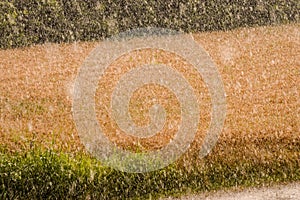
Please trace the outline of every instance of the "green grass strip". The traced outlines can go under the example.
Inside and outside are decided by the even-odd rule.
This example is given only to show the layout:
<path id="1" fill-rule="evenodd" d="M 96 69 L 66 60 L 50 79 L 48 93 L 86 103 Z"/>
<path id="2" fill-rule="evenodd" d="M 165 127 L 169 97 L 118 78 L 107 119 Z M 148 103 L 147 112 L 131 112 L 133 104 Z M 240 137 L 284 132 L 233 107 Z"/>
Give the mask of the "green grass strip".
<path id="1" fill-rule="evenodd" d="M 299 146 L 288 146 L 284 151 L 287 156 L 276 156 L 276 151 L 273 158 L 266 160 L 260 160 L 253 157 L 247 158 L 243 158 L 238 149 L 232 151 L 231 154 L 224 155 L 214 152 L 196 164 L 191 164 L 188 168 L 184 167 L 180 164 L 173 164 L 161 170 L 142 174 L 133 174 L 121 172 L 107 167 L 103 167 L 99 161 L 84 154 L 74 156 L 74 155 L 61 152 L 45 151 L 35 149 L 24 153 L 10 153 L 3 150 L 0 156 L 0 199 L 51 199 L 55 198 L 60 199 L 88 198 L 95 199 L 141 199 L 156 198 L 169 195 L 181 195 L 187 193 L 194 193 L 222 189 L 237 186 L 255 186 L 277 182 L 288 182 L 300 180 L 300 163 L 299 159 L 300 155 Z M 219 152 L 221 148 L 217 148 Z"/>

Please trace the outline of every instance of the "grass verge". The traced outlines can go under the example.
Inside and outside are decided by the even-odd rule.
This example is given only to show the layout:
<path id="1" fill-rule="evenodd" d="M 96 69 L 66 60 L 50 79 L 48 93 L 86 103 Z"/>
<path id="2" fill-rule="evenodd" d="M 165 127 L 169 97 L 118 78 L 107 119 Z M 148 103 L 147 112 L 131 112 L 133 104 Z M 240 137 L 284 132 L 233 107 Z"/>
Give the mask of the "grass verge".
<path id="1" fill-rule="evenodd" d="M 71 199 L 75 198 L 86 199 L 140 199 L 157 198 L 170 195 L 176 196 L 188 193 L 195 193 L 215 190 L 238 186 L 241 187 L 264 185 L 280 182 L 300 181 L 300 155 L 299 144 L 295 141 L 291 143 L 282 142 L 275 145 L 270 141 L 256 141 L 255 148 L 259 150 L 259 154 L 255 155 L 254 151 L 249 151 L 250 145 L 246 146 L 241 143 L 237 144 L 219 143 L 212 153 L 203 159 L 190 159 L 197 154 L 195 153 L 190 154 L 188 158 L 195 162 L 187 161 L 187 157 L 179 160 L 178 162 L 158 171 L 140 174 L 135 174 L 125 173 L 106 167 L 102 166 L 100 162 L 86 154 L 82 153 L 78 153 L 77 155 L 49 150 L 32 149 L 25 152 L 11 153 L 5 150 L 1 150 L 0 167 L 0 199 L 51 199 L 55 198 L 60 199 Z M 244 152 L 253 152 L 253 154 L 247 156 Z M 225 145 L 230 151 L 224 152 Z M 265 156 L 270 152 L 271 157 Z"/>

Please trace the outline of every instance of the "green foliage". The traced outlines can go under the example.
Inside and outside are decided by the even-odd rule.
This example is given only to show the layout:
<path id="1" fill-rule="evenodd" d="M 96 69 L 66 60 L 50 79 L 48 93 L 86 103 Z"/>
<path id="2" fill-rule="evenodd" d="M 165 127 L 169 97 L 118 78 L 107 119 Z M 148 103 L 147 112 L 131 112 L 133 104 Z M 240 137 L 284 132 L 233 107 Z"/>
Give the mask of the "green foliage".
<path id="1" fill-rule="evenodd" d="M 273 182 L 292 181 L 300 180 L 299 160 L 294 160 L 284 159 L 267 162 L 261 162 L 250 159 L 245 160 L 237 158 L 229 160 L 217 155 L 216 156 L 210 155 L 201 162 L 187 168 L 174 164 L 161 170 L 147 173 L 135 174 L 125 173 L 101 166 L 100 162 L 86 155 L 81 155 L 73 156 L 63 153 L 58 153 L 51 151 L 34 150 L 24 153 L 9 153 L 4 150 L 0 154 L 0 199 L 83 199 L 87 198 L 94 199 L 125 199 L 130 198 L 137 199 L 163 196 L 173 194 L 181 194 L 192 191 L 194 192 L 209 191 L 227 187 L 257 185 Z"/>
<path id="2" fill-rule="evenodd" d="M 66 0 L 1 0 L 0 5 L 0 48 L 6 48 L 17 47 L 48 42 L 63 42 L 99 40 L 125 30 L 141 27 L 162 27 L 185 31 L 185 32 L 198 31 L 227 30 L 239 27 L 262 25 L 268 25 L 291 22 L 299 22 L 299 16 L 300 4 L 298 0 L 246 0 L 242 1 L 238 0 L 175 0 L 167 1 L 145 0 L 114 1 L 108 0 L 101 1 L 97 0 L 88 1 L 84 0 L 70 1 Z"/>

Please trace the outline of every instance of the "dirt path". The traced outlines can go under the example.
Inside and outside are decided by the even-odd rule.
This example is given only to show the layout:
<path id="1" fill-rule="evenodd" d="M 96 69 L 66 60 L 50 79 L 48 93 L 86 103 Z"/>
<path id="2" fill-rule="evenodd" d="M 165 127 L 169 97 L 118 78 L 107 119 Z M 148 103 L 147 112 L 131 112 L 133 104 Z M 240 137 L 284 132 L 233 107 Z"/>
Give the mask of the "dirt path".
<path id="1" fill-rule="evenodd" d="M 194 195 L 184 196 L 180 198 L 174 198 L 170 197 L 163 200 L 196 200 L 200 199 L 211 200 L 300 200 L 300 183 L 293 183 L 291 184 L 284 185 L 280 185 L 269 187 L 256 188 L 241 190 L 233 191 L 220 191 L 213 193 L 207 193 L 198 195 Z"/>

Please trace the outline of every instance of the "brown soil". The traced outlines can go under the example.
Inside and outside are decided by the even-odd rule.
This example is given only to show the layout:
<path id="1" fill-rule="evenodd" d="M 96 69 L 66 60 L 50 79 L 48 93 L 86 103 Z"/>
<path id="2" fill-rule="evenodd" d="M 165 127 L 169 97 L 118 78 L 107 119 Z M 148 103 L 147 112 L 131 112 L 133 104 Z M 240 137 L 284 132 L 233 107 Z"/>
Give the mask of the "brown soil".
<path id="1" fill-rule="evenodd" d="M 194 39 L 205 48 L 217 65 L 223 80 L 227 97 L 227 116 L 219 144 L 245 142 L 251 144 L 258 140 L 267 138 L 271 141 L 299 141 L 300 137 L 299 115 L 300 55 L 300 38 L 299 23 L 273 27 L 245 28 L 227 32 L 215 32 L 194 34 Z M 34 144 L 42 147 L 75 152 L 83 150 L 83 146 L 80 142 L 72 117 L 71 107 L 72 101 L 72 86 L 77 73 L 82 63 L 88 55 L 98 44 L 94 43 L 76 43 L 72 44 L 48 44 L 20 49 L 0 50 L 0 137 L 2 146 L 12 151 L 31 148 Z M 155 54 L 161 62 L 170 64 L 184 75 L 191 83 L 196 93 L 202 113 L 199 128 L 196 139 L 193 145 L 194 150 L 200 144 L 209 124 L 209 97 L 200 76 L 195 73 L 192 67 L 183 61 L 175 62 L 174 56 L 164 52 L 149 50 L 144 50 L 131 53 L 120 58 L 113 63 L 99 83 L 96 97 L 97 101 L 97 116 L 102 127 L 111 140 L 126 148 L 130 148 L 138 146 L 144 149 L 156 149 L 165 145 L 174 135 L 176 128 L 164 130 L 152 138 L 139 140 L 123 133 L 119 134 L 115 125 L 110 119 L 109 112 L 103 109 L 109 102 L 109 98 L 102 94 L 110 94 L 117 79 L 135 64 L 129 64 L 130 58 L 138 53 L 140 57 L 133 62 L 140 65 Z M 147 86 L 138 91 L 132 99 L 131 112 L 134 121 L 141 125 L 148 123 L 147 109 L 154 103 L 153 97 L 157 95 L 157 102 L 162 103 L 171 114 L 169 126 L 180 120 L 176 98 L 167 89 L 154 86 Z M 168 98 L 174 107 L 164 100 Z"/>

